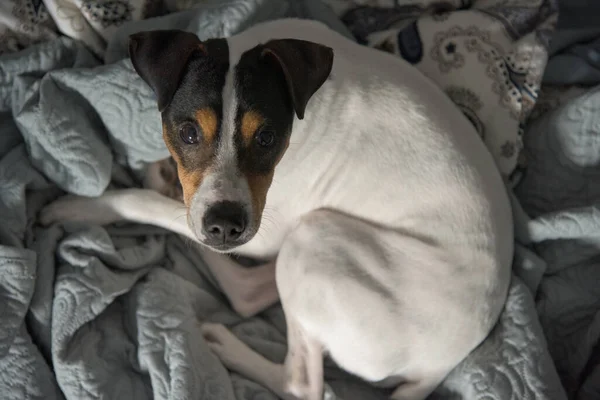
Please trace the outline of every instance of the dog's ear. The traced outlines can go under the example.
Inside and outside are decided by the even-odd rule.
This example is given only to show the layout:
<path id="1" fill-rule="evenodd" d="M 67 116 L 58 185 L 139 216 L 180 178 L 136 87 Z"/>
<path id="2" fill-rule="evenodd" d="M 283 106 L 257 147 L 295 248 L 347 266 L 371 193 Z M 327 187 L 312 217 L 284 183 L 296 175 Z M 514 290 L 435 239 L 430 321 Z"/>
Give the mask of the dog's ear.
<path id="1" fill-rule="evenodd" d="M 207 54 L 206 50 L 197 36 L 191 33 L 179 30 L 156 30 L 133 34 L 129 38 L 129 55 L 135 70 L 138 74 L 153 90 L 157 98 L 158 107 L 161 112 L 168 106 L 179 85 L 190 57 L 196 52 Z"/>
<path id="2" fill-rule="evenodd" d="M 297 117 L 303 119 L 306 106 L 309 100 L 327 79 L 332 70 L 334 54 L 332 49 L 326 46 L 307 41 L 294 39 L 276 39 L 266 43 L 261 53 L 262 58 L 272 57 L 279 65 L 283 72 Z"/>

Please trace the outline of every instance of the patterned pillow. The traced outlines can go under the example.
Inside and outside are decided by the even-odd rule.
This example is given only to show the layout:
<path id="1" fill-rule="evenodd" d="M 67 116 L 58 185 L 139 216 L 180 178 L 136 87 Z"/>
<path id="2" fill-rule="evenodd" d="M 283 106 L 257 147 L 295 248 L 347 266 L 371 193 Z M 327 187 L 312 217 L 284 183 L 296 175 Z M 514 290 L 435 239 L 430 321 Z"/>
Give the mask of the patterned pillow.
<path id="1" fill-rule="evenodd" d="M 521 156 L 523 128 L 537 100 L 542 77 L 547 62 L 549 38 L 556 22 L 558 12 L 555 0 L 516 0 L 446 1 L 437 3 L 427 0 L 401 1 L 383 0 L 329 1 L 338 11 L 342 10 L 342 19 L 361 43 L 401 56 L 420 70 L 444 90 L 473 124 L 489 149 L 503 175 L 516 181 L 525 163 Z"/>

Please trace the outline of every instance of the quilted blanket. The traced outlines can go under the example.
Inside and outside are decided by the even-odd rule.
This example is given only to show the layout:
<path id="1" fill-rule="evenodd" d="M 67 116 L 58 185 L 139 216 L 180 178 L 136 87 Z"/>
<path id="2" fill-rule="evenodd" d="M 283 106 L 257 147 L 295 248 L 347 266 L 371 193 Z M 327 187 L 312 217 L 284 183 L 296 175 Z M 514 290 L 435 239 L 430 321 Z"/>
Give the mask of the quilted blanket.
<path id="1" fill-rule="evenodd" d="M 491 151 L 500 160 L 497 146 L 502 125 L 513 139 L 514 151 L 498 167 L 508 176 L 514 176 L 520 140 L 519 128 L 533 106 L 547 57 L 547 37 L 556 14 L 556 5 L 549 1 L 527 2 L 519 14 L 517 1 L 446 2 L 447 8 L 434 11 L 427 0 L 412 3 L 411 13 L 395 4 L 361 5 L 343 11 L 343 23 L 320 1 L 233 0 L 199 2 L 196 6 L 150 19 L 128 22 L 104 37 L 102 47 L 95 47 L 84 39 L 53 33 L 37 44 L 0 56 L 0 399 L 275 399 L 267 389 L 227 371 L 203 341 L 198 327 L 206 320 L 229 325 L 240 338 L 269 359 L 281 362 L 286 352 L 284 315 L 278 305 L 246 321 L 234 314 L 196 249 L 175 235 L 153 227 L 125 223 L 106 227 L 69 224 L 42 228 L 37 222 L 37 213 L 44 204 L 66 192 L 89 196 L 99 195 L 108 187 L 139 186 L 146 165 L 169 155 L 161 139 L 159 118 L 152 93 L 134 72 L 125 52 L 127 34 L 144 29 L 177 28 L 189 30 L 204 38 L 230 35 L 260 21 L 288 16 L 319 19 L 349 37 L 409 59 L 445 89 L 478 128 Z M 515 200 L 519 228 L 513 280 L 505 309 L 490 337 L 456 368 L 431 398 L 497 399 L 528 398 L 559 400 L 578 392 L 593 342 L 576 354 L 562 347 L 561 339 L 593 339 L 599 331 L 593 301 L 593 258 L 598 256 L 600 224 L 589 185 L 585 201 L 578 186 L 595 164 L 583 141 L 564 130 L 559 139 L 525 142 L 525 152 L 539 179 L 523 178 L 517 192 L 528 210 L 538 210 L 531 220 Z M 386 394 L 340 371 L 328 361 L 325 376 L 336 397 L 343 399 L 383 399 Z M 544 276 L 584 264 L 572 272 L 579 283 L 559 300 L 550 296 L 560 289 L 564 280 Z M 565 191 L 570 211 L 549 200 L 560 186 L 573 189 Z M 567 152 L 572 163 L 552 164 L 556 146 Z M 461 65 L 467 66 L 473 83 L 454 70 Z M 490 79 L 503 73 L 510 63 L 510 81 Z M 371 14 L 392 16 L 383 28 Z M 512 30 L 515 14 L 530 22 Z M 530 57 L 527 65 L 507 61 L 512 57 Z M 552 356 L 566 360 L 559 367 L 562 386 Z M 422 61 L 418 54 L 439 57 L 434 63 Z M 572 306 L 576 314 L 567 316 L 562 310 Z M 573 172 L 553 175 L 558 167 Z M 534 302 L 536 292 L 549 296 Z M 591 383 L 584 387 L 590 394 L 594 387 Z M 552 211 L 540 205 L 555 204 Z M 558 319 L 562 330 L 552 327 Z M 586 313 L 576 311 L 587 305 Z"/>

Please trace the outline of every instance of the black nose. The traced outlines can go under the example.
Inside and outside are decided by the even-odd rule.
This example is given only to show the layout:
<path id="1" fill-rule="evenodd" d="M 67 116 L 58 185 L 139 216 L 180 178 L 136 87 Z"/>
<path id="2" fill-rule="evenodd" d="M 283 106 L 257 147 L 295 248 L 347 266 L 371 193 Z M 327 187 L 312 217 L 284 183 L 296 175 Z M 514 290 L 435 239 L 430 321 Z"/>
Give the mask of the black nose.
<path id="1" fill-rule="evenodd" d="M 203 218 L 203 230 L 209 242 L 216 244 L 223 244 L 236 241 L 240 238 L 246 228 L 247 216 L 242 205 L 239 203 L 228 201 L 213 204 L 206 212 Z"/>

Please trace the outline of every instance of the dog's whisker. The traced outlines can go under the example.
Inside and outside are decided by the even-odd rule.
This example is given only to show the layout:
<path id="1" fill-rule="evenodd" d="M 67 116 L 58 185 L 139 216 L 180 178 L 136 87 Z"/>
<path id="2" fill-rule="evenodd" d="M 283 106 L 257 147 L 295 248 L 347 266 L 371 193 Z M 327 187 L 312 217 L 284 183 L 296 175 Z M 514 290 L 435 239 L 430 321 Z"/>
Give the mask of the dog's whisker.
<path id="1" fill-rule="evenodd" d="M 187 214 L 182 214 L 184 215 L 180 215 L 174 218 L 173 218 L 172 222 L 174 222 L 178 221 L 182 218 L 186 218 L 187 220 Z"/>
<path id="2" fill-rule="evenodd" d="M 280 217 L 284 215 L 282 214 L 281 211 L 274 207 L 267 206 L 266 205 L 264 209 L 267 213 L 267 215 L 268 215 L 272 213 L 278 213 Z"/>
<path id="3" fill-rule="evenodd" d="M 270 227 L 268 226 L 266 227 L 267 229 L 271 227 L 273 228 L 277 228 L 277 224 L 279 223 L 279 219 L 270 214 L 278 211 L 274 209 L 265 208 L 263 212 L 263 219 L 271 225 Z"/>
<path id="4" fill-rule="evenodd" d="M 277 220 L 276 220 L 270 216 L 266 215 L 263 214 L 263 222 L 261 225 L 261 230 L 266 234 L 270 234 L 273 230 L 277 228 Z"/>

